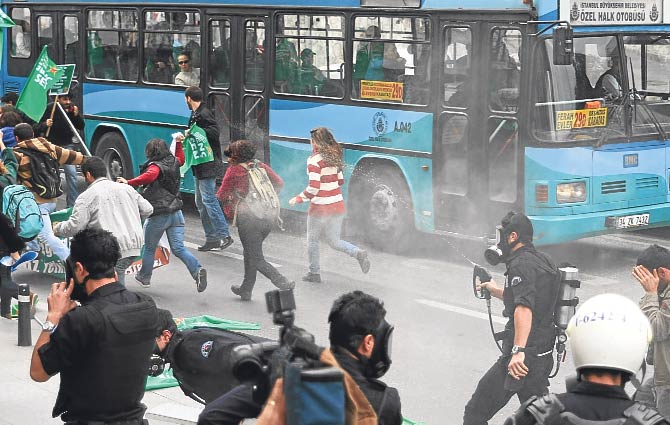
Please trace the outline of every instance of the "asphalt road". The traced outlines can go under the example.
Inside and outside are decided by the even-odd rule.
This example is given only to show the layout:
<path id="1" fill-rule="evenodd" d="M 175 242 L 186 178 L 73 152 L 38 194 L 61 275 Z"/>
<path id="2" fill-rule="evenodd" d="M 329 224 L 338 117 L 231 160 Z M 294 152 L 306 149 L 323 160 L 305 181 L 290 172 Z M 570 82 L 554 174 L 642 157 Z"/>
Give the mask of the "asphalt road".
<path id="1" fill-rule="evenodd" d="M 476 262 L 482 261 L 482 246 L 463 246 L 430 236 L 419 237 L 408 255 L 400 256 L 369 249 L 372 266 L 369 274 L 363 275 L 355 260 L 323 246 L 321 260 L 323 284 L 304 283 L 299 278 L 307 271 L 306 238 L 299 222 L 289 232 L 275 232 L 265 241 L 267 259 L 280 266 L 281 273 L 296 281 L 296 324 L 313 333 L 320 344 L 327 345 L 327 315 L 333 300 L 344 292 L 359 289 L 384 299 L 388 312 L 387 318 L 396 328 L 393 344 L 393 365 L 383 380 L 400 390 L 405 417 L 431 425 L 460 423 L 464 407 L 479 379 L 497 357 L 498 352 L 491 336 L 484 300 L 474 299 L 471 287 L 472 267 L 457 251 L 456 247 Z M 259 275 L 252 302 L 243 302 L 230 292 L 230 285 L 241 283 L 243 275 L 242 248 L 236 235 L 234 245 L 222 252 L 198 253 L 196 248 L 204 239 L 198 216 L 190 205 L 187 209 L 187 244 L 208 270 L 209 285 L 205 293 L 198 293 L 186 269 L 175 256 L 169 265 L 155 271 L 151 288 L 144 291 L 155 299 L 159 306 L 170 309 L 176 317 L 208 314 L 231 319 L 256 322 L 262 326 L 261 335 L 275 338 L 278 331 L 266 309 L 263 293 L 273 288 L 269 281 Z M 617 292 L 636 300 L 643 292 L 629 274 L 639 252 L 651 243 L 667 244 L 668 230 L 593 238 L 546 249 L 556 262 L 569 262 L 579 267 L 582 286 L 578 294 L 582 300 L 602 292 Z M 569 357 L 552 383 L 552 391 L 564 392 L 565 377 L 573 371 Z M 514 398 L 490 423 L 499 424 L 519 406 Z M 498 330 L 502 328 L 502 303 L 493 300 L 494 323 Z M 497 280 L 502 281 L 503 267 L 490 268 Z M 126 282 L 130 289 L 142 290 L 130 276 Z M 46 286 L 38 291 L 46 292 Z"/>

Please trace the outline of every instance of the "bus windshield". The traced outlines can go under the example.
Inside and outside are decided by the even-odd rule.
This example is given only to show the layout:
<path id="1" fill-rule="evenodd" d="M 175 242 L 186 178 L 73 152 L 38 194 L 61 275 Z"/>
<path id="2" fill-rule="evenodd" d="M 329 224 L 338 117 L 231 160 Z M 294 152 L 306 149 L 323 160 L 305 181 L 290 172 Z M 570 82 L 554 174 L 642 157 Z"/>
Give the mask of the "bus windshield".
<path id="1" fill-rule="evenodd" d="M 545 40 L 536 52 L 532 89 L 532 113 L 531 126 L 534 136 L 541 142 L 576 142 L 591 141 L 597 145 L 610 141 L 636 140 L 640 137 L 665 138 L 665 134 L 670 130 L 670 62 L 666 60 L 670 52 L 669 35 L 640 34 L 623 36 L 614 35 L 574 37 L 574 59 L 572 65 L 553 65 L 552 40 Z"/>

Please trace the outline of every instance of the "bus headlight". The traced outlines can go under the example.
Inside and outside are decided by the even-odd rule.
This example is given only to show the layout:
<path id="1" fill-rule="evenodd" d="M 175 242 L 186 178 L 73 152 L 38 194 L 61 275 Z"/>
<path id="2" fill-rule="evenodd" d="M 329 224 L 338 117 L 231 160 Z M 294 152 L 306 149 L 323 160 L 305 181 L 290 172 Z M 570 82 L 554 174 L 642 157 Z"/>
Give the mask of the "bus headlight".
<path id="1" fill-rule="evenodd" d="M 586 181 L 579 181 L 581 182 L 564 183 L 558 184 L 556 188 L 557 203 L 569 203 L 582 202 L 586 200 Z"/>

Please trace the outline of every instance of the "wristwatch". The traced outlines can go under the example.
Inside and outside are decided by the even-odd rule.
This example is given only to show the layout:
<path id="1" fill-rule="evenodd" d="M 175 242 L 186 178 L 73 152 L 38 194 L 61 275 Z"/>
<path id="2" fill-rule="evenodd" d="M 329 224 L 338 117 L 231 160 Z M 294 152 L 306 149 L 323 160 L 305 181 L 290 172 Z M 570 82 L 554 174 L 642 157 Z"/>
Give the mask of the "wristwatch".
<path id="1" fill-rule="evenodd" d="M 55 324 L 48 320 L 46 320 L 42 325 L 42 330 L 47 332 L 52 333 L 54 332 L 57 326 Z"/>
<path id="2" fill-rule="evenodd" d="M 511 354 L 513 355 L 518 353 L 521 352 L 525 352 L 525 347 L 521 347 L 521 346 L 514 345 L 511 350 Z"/>

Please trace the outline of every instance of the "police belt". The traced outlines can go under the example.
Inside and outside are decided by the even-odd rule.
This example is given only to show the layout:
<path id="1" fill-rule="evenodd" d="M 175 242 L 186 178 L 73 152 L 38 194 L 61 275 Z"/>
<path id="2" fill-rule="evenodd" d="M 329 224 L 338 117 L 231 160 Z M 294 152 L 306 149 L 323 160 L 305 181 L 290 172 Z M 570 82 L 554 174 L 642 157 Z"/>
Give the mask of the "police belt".
<path id="1" fill-rule="evenodd" d="M 118 421 L 92 421 L 82 420 L 64 422 L 66 423 L 63 425 L 144 425 L 149 423 L 144 419 L 140 418 L 138 419 L 133 419 Z"/>
<path id="2" fill-rule="evenodd" d="M 493 334 L 496 341 L 501 341 L 505 339 L 509 334 L 509 330 L 504 330 Z M 528 353 L 529 355 L 533 355 L 537 357 L 542 357 L 550 354 L 553 352 L 553 348 L 552 348 L 547 351 L 542 353 L 536 354 L 532 353 Z"/>

